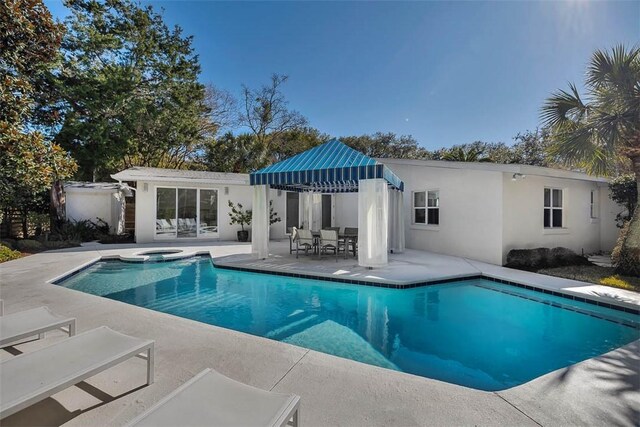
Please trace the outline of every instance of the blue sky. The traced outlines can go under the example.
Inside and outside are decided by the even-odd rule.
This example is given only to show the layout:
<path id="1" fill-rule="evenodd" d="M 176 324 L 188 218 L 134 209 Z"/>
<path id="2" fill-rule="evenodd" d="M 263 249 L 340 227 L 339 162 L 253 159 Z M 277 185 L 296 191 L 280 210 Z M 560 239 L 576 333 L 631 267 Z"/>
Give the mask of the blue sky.
<path id="1" fill-rule="evenodd" d="M 379 131 L 413 135 L 420 144 L 430 149 L 478 140 L 510 143 L 518 132 L 533 129 L 539 124 L 539 109 L 547 95 L 571 81 L 581 83 L 589 57 L 595 48 L 608 48 L 618 43 L 630 45 L 640 42 L 640 2 L 592 2 L 574 0 L 562 2 L 365 2 L 347 3 L 325 2 L 201 2 L 175 1 L 150 2 L 157 8 L 163 8 L 166 23 L 180 25 L 188 35 L 194 35 L 194 46 L 202 65 L 201 82 L 214 84 L 238 95 L 242 83 L 255 87 L 267 82 L 273 72 L 290 75 L 285 91 L 290 106 L 305 115 L 312 126 L 332 135 L 355 135 Z M 60 0 L 45 0 L 55 17 L 63 18 L 67 13 Z"/>

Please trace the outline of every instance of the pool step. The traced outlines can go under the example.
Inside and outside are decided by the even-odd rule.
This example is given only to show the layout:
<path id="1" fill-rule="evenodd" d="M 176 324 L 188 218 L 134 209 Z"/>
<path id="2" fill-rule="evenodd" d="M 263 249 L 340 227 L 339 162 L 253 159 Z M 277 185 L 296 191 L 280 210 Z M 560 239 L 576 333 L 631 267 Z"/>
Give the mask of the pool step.
<path id="1" fill-rule="evenodd" d="M 313 314 L 308 316 L 290 323 L 281 327 L 275 329 L 266 333 L 265 337 L 276 340 L 281 340 L 295 333 L 299 332 L 300 329 L 305 329 L 313 324 L 317 323 L 318 315 Z"/>
<path id="2" fill-rule="evenodd" d="M 158 304 L 157 301 L 146 306 L 149 308 L 158 311 L 169 311 L 174 312 L 186 307 L 193 308 L 203 308 L 216 305 L 223 306 L 235 303 L 245 298 L 243 295 L 226 293 L 224 294 L 215 293 L 208 295 L 201 294 L 197 296 L 193 294 L 191 297 L 184 295 L 178 298 L 167 299 Z"/>
<path id="3" fill-rule="evenodd" d="M 191 295 L 182 295 L 176 298 L 164 300 L 160 303 L 153 303 L 147 307 L 160 311 L 164 311 L 169 310 L 173 311 L 187 306 L 192 307 L 203 307 L 215 305 L 225 305 L 243 299 L 243 295 L 233 294 L 224 294 L 214 293 L 207 295 L 200 294 L 196 296 L 195 294 L 191 293 Z"/>

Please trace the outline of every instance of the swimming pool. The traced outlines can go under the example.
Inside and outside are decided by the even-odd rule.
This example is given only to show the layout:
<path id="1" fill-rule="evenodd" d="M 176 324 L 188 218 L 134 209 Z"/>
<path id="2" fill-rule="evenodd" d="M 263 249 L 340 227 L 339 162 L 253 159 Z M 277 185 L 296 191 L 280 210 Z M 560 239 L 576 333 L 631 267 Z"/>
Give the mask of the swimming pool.
<path id="1" fill-rule="evenodd" d="M 546 373 L 604 353 L 640 338 L 637 315 L 479 279 L 407 289 L 391 289 L 237 271 L 213 267 L 210 257 L 195 257 L 177 261 L 154 263 L 127 263 L 119 261 L 100 261 L 59 283 L 62 286 L 155 310 L 296 345 L 382 367 L 488 391 L 501 390 L 524 383 Z"/>

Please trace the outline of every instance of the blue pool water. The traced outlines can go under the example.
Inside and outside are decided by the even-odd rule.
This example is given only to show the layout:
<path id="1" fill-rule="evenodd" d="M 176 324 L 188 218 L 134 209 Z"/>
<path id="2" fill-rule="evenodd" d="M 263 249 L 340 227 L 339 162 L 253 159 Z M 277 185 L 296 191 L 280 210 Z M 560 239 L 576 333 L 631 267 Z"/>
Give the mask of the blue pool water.
<path id="1" fill-rule="evenodd" d="M 638 316 L 479 279 L 403 290 L 381 288 L 235 271 L 215 268 L 207 256 L 177 261 L 157 263 L 125 263 L 117 261 L 101 261 L 62 282 L 62 286 L 167 313 L 293 344 L 357 361 L 484 390 L 500 390 L 524 383 L 543 374 L 604 353 L 640 338 Z"/>

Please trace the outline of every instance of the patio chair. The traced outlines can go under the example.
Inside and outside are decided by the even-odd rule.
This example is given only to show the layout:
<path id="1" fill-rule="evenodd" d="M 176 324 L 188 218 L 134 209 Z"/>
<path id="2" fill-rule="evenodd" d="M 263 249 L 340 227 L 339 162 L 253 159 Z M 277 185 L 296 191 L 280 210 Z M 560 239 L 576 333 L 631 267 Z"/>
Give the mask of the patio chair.
<path id="1" fill-rule="evenodd" d="M 0 348 L 6 347 L 23 339 L 35 336 L 37 335 L 41 340 L 46 332 L 66 327 L 69 337 L 75 335 L 76 325 L 76 318 L 59 316 L 53 313 L 46 307 L 38 307 L 0 317 Z"/>
<path id="2" fill-rule="evenodd" d="M 0 363 L 0 388 L 2 395 L 0 402 L 0 419 L 4 418 L 45 399 L 63 390 L 143 352 L 147 352 L 147 385 L 153 383 L 153 375 L 154 341 L 141 339 L 122 334 L 103 326 L 74 336 L 33 352 L 22 354 Z"/>
<path id="3" fill-rule="evenodd" d="M 337 230 L 322 229 L 320 232 L 320 242 L 319 244 L 320 254 L 324 253 L 326 254 L 327 250 L 331 250 L 334 252 L 336 259 L 336 263 L 338 260 L 338 255 L 340 251 L 341 246 Z M 342 244 L 342 250 L 344 247 Z"/>
<path id="4" fill-rule="evenodd" d="M 194 426 L 286 426 L 291 419 L 293 426 L 298 427 L 299 411 L 299 396 L 266 391 L 238 382 L 210 369 L 206 369 L 178 388 L 147 411 L 132 421 L 128 426 L 151 426 L 155 427 Z"/>
<path id="5" fill-rule="evenodd" d="M 291 227 L 286 231 L 288 231 L 289 237 L 289 246 L 290 254 L 292 254 L 295 250 L 297 254 L 300 249 L 296 246 L 295 248 L 294 245 L 295 244 L 299 236 L 298 235 L 298 228 L 296 227 Z"/>
<path id="6" fill-rule="evenodd" d="M 303 247 L 306 255 L 308 255 L 309 248 L 310 249 L 314 250 L 315 246 L 313 235 L 311 231 L 306 229 L 297 229 L 296 250 L 296 258 L 298 258 L 299 251 L 301 250 L 301 247 Z"/>
<path id="7" fill-rule="evenodd" d="M 358 240 L 357 242 L 358 234 L 358 228 L 356 227 L 345 227 L 345 231 L 344 234 L 347 238 L 347 245 L 352 247 L 351 248 L 352 252 L 354 253 L 354 257 L 357 252 L 358 246 Z M 350 249 L 348 246 L 345 251 L 349 251 Z"/>

